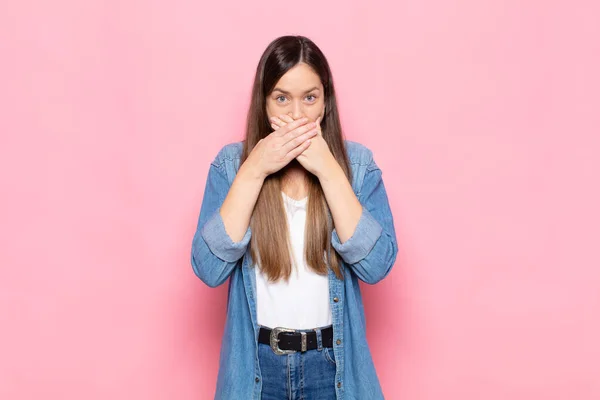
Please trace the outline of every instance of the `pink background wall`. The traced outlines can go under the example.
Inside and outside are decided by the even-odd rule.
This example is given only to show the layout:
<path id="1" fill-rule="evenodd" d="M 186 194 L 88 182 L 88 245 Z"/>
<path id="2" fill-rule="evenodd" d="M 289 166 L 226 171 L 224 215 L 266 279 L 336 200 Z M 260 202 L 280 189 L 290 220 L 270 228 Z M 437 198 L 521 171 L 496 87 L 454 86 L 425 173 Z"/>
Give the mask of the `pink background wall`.
<path id="1" fill-rule="evenodd" d="M 394 214 L 401 251 L 393 274 L 376 286 L 363 285 L 371 348 L 387 399 L 600 399 L 600 191 L 598 187 L 600 164 L 600 7 L 592 1 L 448 1 L 360 2 L 305 2 L 295 7 L 286 2 L 225 2 L 71 1 L 3 3 L 0 7 L 0 171 L 2 194 L 0 213 L 0 399 L 205 399 L 213 397 L 228 285 L 211 290 L 194 276 L 188 258 L 209 162 L 223 144 L 241 139 L 252 77 L 260 54 L 270 41 L 281 34 L 304 34 L 314 39 L 331 61 L 347 136 L 372 148 L 382 168 Z"/>

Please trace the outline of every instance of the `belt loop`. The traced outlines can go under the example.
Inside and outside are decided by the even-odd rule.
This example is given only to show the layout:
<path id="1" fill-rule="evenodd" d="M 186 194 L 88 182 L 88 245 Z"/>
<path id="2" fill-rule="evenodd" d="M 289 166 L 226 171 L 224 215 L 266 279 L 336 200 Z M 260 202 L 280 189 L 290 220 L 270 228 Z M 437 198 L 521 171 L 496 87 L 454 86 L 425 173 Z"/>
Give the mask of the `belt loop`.
<path id="1" fill-rule="evenodd" d="M 317 349 L 318 351 L 322 351 L 323 347 L 322 342 L 322 333 L 320 328 L 314 328 L 315 333 L 316 331 L 317 343 Z"/>

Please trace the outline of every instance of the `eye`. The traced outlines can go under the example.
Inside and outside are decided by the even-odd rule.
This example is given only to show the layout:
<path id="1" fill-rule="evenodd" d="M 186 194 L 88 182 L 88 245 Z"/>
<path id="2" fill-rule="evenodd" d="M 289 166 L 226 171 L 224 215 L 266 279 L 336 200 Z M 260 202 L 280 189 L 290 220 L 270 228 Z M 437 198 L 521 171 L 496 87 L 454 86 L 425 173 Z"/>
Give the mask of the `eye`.
<path id="1" fill-rule="evenodd" d="M 316 97 L 317 96 L 315 96 L 311 94 L 312 95 L 308 95 L 307 98 L 310 97 L 314 98 L 315 100 L 312 100 L 311 102 L 316 100 Z"/>
<path id="2" fill-rule="evenodd" d="M 280 103 L 278 100 L 278 99 L 283 98 L 285 99 L 285 96 L 281 95 L 277 97 L 276 96 L 276 101 Z"/>

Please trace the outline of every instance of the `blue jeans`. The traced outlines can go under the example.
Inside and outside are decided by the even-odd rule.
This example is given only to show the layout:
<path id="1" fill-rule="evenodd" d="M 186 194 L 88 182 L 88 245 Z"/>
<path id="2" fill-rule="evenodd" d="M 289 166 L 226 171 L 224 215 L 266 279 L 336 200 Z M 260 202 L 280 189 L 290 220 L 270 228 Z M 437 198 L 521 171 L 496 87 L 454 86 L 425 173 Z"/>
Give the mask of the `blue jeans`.
<path id="1" fill-rule="evenodd" d="M 301 352 L 279 355 L 275 354 L 268 344 L 258 343 L 258 355 L 262 378 L 262 400 L 336 400 L 335 385 L 336 364 L 333 348 L 322 347 L 321 335 L 317 334 L 318 348 Z M 312 331 L 308 329 L 298 331 Z"/>

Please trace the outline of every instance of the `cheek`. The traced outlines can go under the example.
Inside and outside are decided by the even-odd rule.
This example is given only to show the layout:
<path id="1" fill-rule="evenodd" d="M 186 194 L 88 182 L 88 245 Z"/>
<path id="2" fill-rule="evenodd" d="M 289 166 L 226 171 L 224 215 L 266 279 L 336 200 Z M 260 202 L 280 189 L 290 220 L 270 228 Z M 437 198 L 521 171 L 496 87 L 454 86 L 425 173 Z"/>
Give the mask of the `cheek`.
<path id="1" fill-rule="evenodd" d="M 319 117 L 323 116 L 323 107 L 316 107 L 312 109 L 311 108 L 310 115 L 313 120 L 315 120 Z"/>
<path id="2" fill-rule="evenodd" d="M 267 115 L 269 118 L 273 116 L 275 112 L 274 113 L 274 109 L 271 103 L 269 102 L 267 102 L 266 107 L 266 111 Z"/>
<path id="3" fill-rule="evenodd" d="M 272 99 L 267 99 L 266 104 L 266 109 L 269 111 L 273 112 L 277 112 L 277 110 L 282 108 L 280 104 L 279 106 L 276 101 Z"/>

